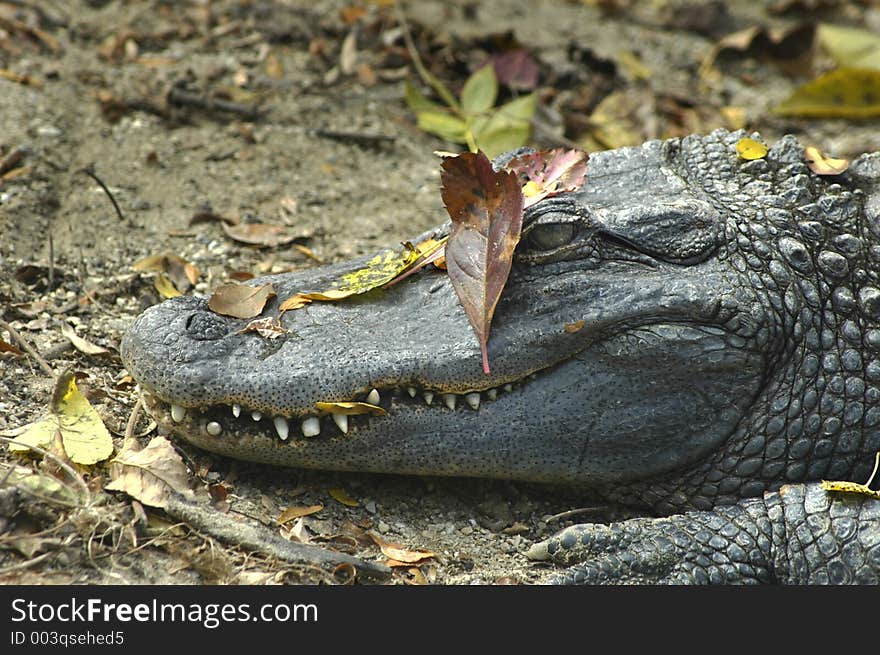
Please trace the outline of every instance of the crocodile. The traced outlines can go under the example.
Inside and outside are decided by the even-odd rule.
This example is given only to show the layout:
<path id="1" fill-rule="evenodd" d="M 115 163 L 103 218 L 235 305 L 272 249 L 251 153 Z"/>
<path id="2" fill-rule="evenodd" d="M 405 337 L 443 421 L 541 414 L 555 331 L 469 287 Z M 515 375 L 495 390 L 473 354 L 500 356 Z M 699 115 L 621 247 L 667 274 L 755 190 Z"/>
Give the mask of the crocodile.
<path id="1" fill-rule="evenodd" d="M 242 330 L 247 321 L 210 312 L 203 298 L 181 296 L 146 309 L 120 343 L 122 360 L 140 387 L 144 403 L 163 431 L 216 454 L 256 462 L 307 468 L 431 475 L 487 477 L 582 486 L 614 503 L 640 508 L 641 516 L 613 523 L 574 525 L 530 547 L 528 557 L 557 566 L 548 583 L 878 583 L 880 579 L 880 499 L 824 490 L 820 480 L 867 480 L 880 442 L 880 153 L 861 155 L 840 175 L 818 175 L 808 166 L 802 145 L 790 134 L 773 143 L 765 157 L 746 161 L 735 148 L 746 133 L 720 130 L 592 154 L 583 187 L 529 207 L 510 276 L 498 304 L 488 345 L 492 373 L 483 373 L 479 347 L 446 273 L 426 269 L 393 286 L 336 303 L 318 302 L 281 314 L 284 336 L 270 340 Z M 363 259 L 253 280 L 252 284 L 271 283 L 277 294 L 262 316 L 278 316 L 280 301 L 298 292 L 326 289 L 343 274 L 365 265 Z M 317 411 L 316 403 L 350 401 L 377 405 L 385 415 L 349 415 Z M 448 232 L 448 222 L 417 238 Z"/>

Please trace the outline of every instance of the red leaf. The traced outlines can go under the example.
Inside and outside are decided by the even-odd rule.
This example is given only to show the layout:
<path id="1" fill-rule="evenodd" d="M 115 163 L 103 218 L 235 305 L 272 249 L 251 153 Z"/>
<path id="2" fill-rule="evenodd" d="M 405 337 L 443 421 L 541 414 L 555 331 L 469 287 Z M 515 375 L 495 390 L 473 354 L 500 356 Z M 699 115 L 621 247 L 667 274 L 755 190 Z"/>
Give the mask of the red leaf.
<path id="1" fill-rule="evenodd" d="M 508 171 L 493 171 L 491 161 L 481 152 L 446 158 L 442 165 L 442 198 L 452 221 L 450 235 L 445 249 L 448 274 L 480 343 L 484 373 L 489 374 L 487 344 L 492 317 L 510 272 L 514 250 L 521 236 L 523 212 L 523 196 L 515 173 Z"/>
<path id="2" fill-rule="evenodd" d="M 494 67 L 498 81 L 512 89 L 531 91 L 537 87 L 539 76 L 539 67 L 529 52 L 521 47 L 492 55 L 491 60 Z"/>

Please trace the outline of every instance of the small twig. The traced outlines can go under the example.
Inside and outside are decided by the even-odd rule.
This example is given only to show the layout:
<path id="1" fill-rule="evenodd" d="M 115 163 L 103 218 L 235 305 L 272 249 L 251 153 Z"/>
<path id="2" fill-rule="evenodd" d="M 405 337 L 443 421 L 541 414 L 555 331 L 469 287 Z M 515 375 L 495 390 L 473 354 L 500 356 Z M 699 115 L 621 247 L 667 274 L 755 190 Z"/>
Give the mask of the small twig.
<path id="1" fill-rule="evenodd" d="M 20 146 L 13 149 L 0 160 L 0 175 L 4 174 L 16 167 L 23 158 L 30 152 L 29 148 L 22 146 Z"/>
<path id="2" fill-rule="evenodd" d="M 592 513 L 608 509 L 603 506 L 595 506 L 593 507 L 588 507 L 578 508 L 559 513 L 551 516 L 546 519 L 545 522 L 550 523 L 559 520 L 565 519 L 582 514 Z"/>
<path id="3" fill-rule="evenodd" d="M 878 451 L 875 458 L 875 462 L 873 470 L 869 478 L 865 484 L 865 487 L 869 487 L 873 481 L 880 467 L 880 451 Z"/>
<path id="4" fill-rule="evenodd" d="M 125 218 L 113 195 L 109 189 L 104 183 L 94 172 L 91 166 L 80 169 L 78 172 L 84 173 L 95 181 L 105 192 L 111 201 L 120 220 L 125 221 Z"/>
<path id="5" fill-rule="evenodd" d="M 0 576 L 16 571 L 28 568 L 46 559 L 50 556 L 56 554 L 56 551 L 48 551 L 48 552 L 23 562 L 0 569 Z"/>
<path id="6" fill-rule="evenodd" d="M 55 372 L 31 344 L 27 341 L 8 323 L 0 318 L 0 329 L 4 329 L 8 331 L 12 339 L 18 342 L 36 361 L 47 375 L 54 378 Z"/>
<path id="7" fill-rule="evenodd" d="M 168 501 L 165 510 L 172 518 L 187 523 L 192 529 L 211 536 L 221 541 L 246 549 L 272 556 L 288 562 L 335 566 L 343 563 L 355 566 L 362 573 L 374 576 L 386 576 L 390 574 L 390 568 L 382 564 L 365 560 L 343 553 L 327 550 L 313 545 L 296 543 L 283 538 L 265 528 L 238 522 L 208 507 L 185 500 L 182 496 L 174 495 Z"/>
<path id="8" fill-rule="evenodd" d="M 225 112 L 235 114 L 252 121 L 260 119 L 265 111 L 261 109 L 226 100 L 189 92 L 175 87 L 168 92 L 167 101 L 171 104 L 192 107 L 214 112 Z"/>
<path id="9" fill-rule="evenodd" d="M 48 286 L 48 290 L 52 290 L 54 287 L 54 277 L 55 273 L 54 258 L 54 241 L 51 229 L 48 234 L 49 256 Z"/>
<path id="10" fill-rule="evenodd" d="M 397 137 L 386 135 L 333 130 L 320 128 L 312 131 L 315 136 L 345 142 L 352 142 L 358 145 L 369 146 L 374 146 L 386 143 L 393 143 Z"/>
<path id="11" fill-rule="evenodd" d="M 142 405 L 140 395 L 138 394 L 135 402 L 130 414 L 126 427 L 124 437 L 124 444 L 128 444 L 134 437 L 134 433 Z"/>

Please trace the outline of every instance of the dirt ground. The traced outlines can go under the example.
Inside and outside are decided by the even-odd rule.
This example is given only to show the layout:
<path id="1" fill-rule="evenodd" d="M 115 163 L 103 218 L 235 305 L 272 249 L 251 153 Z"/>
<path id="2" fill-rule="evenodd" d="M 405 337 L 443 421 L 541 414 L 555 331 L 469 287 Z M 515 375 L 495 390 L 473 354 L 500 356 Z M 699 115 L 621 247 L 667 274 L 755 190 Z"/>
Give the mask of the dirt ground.
<path id="1" fill-rule="evenodd" d="M 0 162 L 19 152 L 0 180 L 0 317 L 34 347 L 56 372 L 70 368 L 120 446 L 136 393 L 115 353 L 128 324 L 146 307 L 159 301 L 152 274 L 132 271 L 132 264 L 151 254 L 173 253 L 196 265 L 202 273 L 191 293 L 205 293 L 237 271 L 261 273 L 295 270 L 341 259 L 408 238 L 443 220 L 436 150 L 463 149 L 420 131 L 404 100 L 404 79 L 415 79 L 393 6 L 386 2 L 270 0 L 0 2 L 0 131 Z M 783 27 L 818 21 L 880 29 L 880 11 L 857 2 L 754 2 L 722 3 L 521 1 L 412 1 L 401 5 L 425 59 L 456 90 L 491 48 L 485 37 L 510 31 L 541 65 L 540 109 L 535 118 L 532 143 L 542 147 L 579 143 L 593 146 L 744 125 L 772 141 L 791 131 L 835 154 L 848 157 L 880 148 L 878 121 L 782 119 L 769 111 L 814 71 L 789 71 L 759 49 L 719 55 L 715 76 L 701 75 L 700 66 L 722 36 L 754 25 Z M 530 544 L 578 520 L 608 518 L 577 492 L 501 481 L 433 479 L 283 470 L 228 461 L 181 446 L 196 486 L 222 485 L 230 494 L 222 506 L 235 519 L 258 522 L 277 532 L 274 521 L 286 507 L 322 504 L 325 509 L 298 524 L 299 537 L 376 562 L 385 559 L 363 531 L 373 530 L 385 540 L 437 554 L 420 565 L 397 568 L 387 583 L 487 584 L 540 582 L 549 571 L 522 555 Z M 12 492 L 6 479 L 0 489 L 0 583 L 184 583 L 335 583 L 351 581 L 351 572 L 288 564 L 214 540 L 103 488 L 108 470 L 100 464 L 80 471 L 102 504 L 85 512 Z M 0 434 L 11 435 L 46 412 L 54 381 L 29 355 L 0 354 Z M 199 213 L 283 225 L 298 235 L 298 246 L 258 247 L 229 239 L 218 220 L 190 222 Z M 60 330 L 65 323 L 110 353 L 92 356 L 76 349 Z M 626 109 L 594 111 L 614 92 Z M 145 444 L 153 436 L 143 415 L 134 431 Z M 328 493 L 342 488 L 358 505 L 346 507 Z M 15 345 L 11 331 L 0 327 L 0 339 Z M 3 448 L 0 461 L 19 461 Z"/>

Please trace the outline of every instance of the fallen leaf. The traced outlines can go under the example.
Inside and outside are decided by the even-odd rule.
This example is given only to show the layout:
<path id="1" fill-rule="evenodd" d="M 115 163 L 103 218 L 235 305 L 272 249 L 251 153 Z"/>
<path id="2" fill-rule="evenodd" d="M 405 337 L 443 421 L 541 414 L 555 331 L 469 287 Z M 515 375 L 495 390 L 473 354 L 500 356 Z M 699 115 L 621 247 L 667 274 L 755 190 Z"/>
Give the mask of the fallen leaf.
<path id="1" fill-rule="evenodd" d="M 775 107 L 773 111 L 776 115 L 809 118 L 831 118 L 862 119 L 880 117 L 880 70 L 849 68 L 842 68 L 823 75 L 797 88 L 790 97 Z"/>
<path id="2" fill-rule="evenodd" d="M 809 68 L 814 48 L 816 29 L 815 23 L 805 23 L 783 28 L 766 28 L 762 26 L 753 26 L 728 35 L 718 41 L 700 64 L 700 77 L 705 78 L 721 55 L 733 53 L 742 56 L 755 57 L 769 60 L 781 67 L 786 72 L 792 74 L 802 73 Z"/>
<path id="3" fill-rule="evenodd" d="M 445 245 L 448 239 L 448 235 L 439 239 L 429 238 L 415 246 L 419 253 L 419 259 L 406 270 L 384 285 L 383 288 L 388 288 L 394 285 L 432 263 L 439 268 L 445 268 Z M 443 265 L 440 264 L 442 259 Z"/>
<path id="4" fill-rule="evenodd" d="M 544 198 L 579 189 L 583 184 L 587 169 L 588 153 L 582 150 L 558 148 L 551 150 L 525 154 L 512 159 L 504 168 L 515 173 L 521 185 L 524 198 L 524 208 L 530 207 Z"/>
<path id="5" fill-rule="evenodd" d="M 764 158 L 768 153 L 768 149 L 766 145 L 751 138 L 741 138 L 736 145 L 736 151 L 740 158 L 747 160 L 755 160 Z"/>
<path id="6" fill-rule="evenodd" d="M 350 507 L 356 507 L 360 505 L 359 501 L 353 498 L 349 495 L 341 488 L 331 488 L 329 491 L 330 496 L 340 503 Z"/>
<path id="7" fill-rule="evenodd" d="M 498 82 L 514 90 L 522 90 L 531 91 L 537 87 L 539 76 L 539 67 L 529 52 L 523 48 L 514 48 L 491 56 L 491 62 L 494 68 Z"/>
<path id="8" fill-rule="evenodd" d="M 585 320 L 582 319 L 572 323 L 565 324 L 564 327 L 565 332 L 572 334 L 579 332 L 585 325 Z"/>
<path id="9" fill-rule="evenodd" d="M 91 465 L 106 459 L 113 453 L 112 437 L 98 414 L 78 389 L 73 372 L 65 371 L 57 379 L 49 407 L 49 413 L 39 421 L 29 424 L 24 432 L 14 440 L 18 443 L 50 448 L 55 439 L 56 433 L 60 432 L 62 442 L 65 453 L 72 462 L 82 465 Z M 10 444 L 10 452 L 26 452 L 30 449 L 23 445 Z"/>
<path id="10" fill-rule="evenodd" d="M 319 512 L 324 509 L 324 505 L 320 504 L 315 504 L 317 505 L 289 507 L 282 511 L 276 521 L 277 526 L 305 516 L 311 515 Z"/>
<path id="11" fill-rule="evenodd" d="M 288 244 L 299 238 L 306 238 L 309 234 L 291 232 L 289 228 L 270 224 L 258 223 L 246 223 L 235 225 L 229 225 L 225 222 L 221 224 L 224 231 L 230 238 L 243 243 L 266 247 L 273 247 Z"/>
<path id="12" fill-rule="evenodd" d="M 109 491 L 122 491 L 144 504 L 152 507 L 165 508 L 173 494 L 180 494 L 189 499 L 193 499 L 194 495 L 189 486 L 187 469 L 182 459 L 174 449 L 170 441 L 164 437 L 154 437 L 142 451 L 131 448 L 125 448 L 110 462 L 110 474 L 113 481 L 104 488 Z"/>
<path id="13" fill-rule="evenodd" d="M 382 537 L 373 531 L 368 531 L 367 533 L 380 549 L 383 554 L 393 562 L 387 563 L 391 566 L 408 566 L 414 563 L 435 557 L 436 553 L 429 551 L 425 551 L 411 550 L 400 544 L 385 541 Z"/>
<path id="14" fill-rule="evenodd" d="M 191 286 L 195 285 L 200 275 L 198 267 L 179 256 L 168 253 L 164 254 L 154 255 L 139 260 L 132 265 L 133 269 L 140 272 L 155 272 L 161 274 L 166 274 L 173 284 L 174 289 L 186 292 Z"/>
<path id="15" fill-rule="evenodd" d="M 19 349 L 13 345 L 8 343 L 2 339 L 0 339 L 0 353 L 11 353 L 16 356 L 23 356 L 24 353 Z"/>
<path id="16" fill-rule="evenodd" d="M 280 323 L 277 317 L 270 317 L 260 319 L 256 319 L 250 322 L 243 328 L 236 333 L 241 334 L 251 332 L 257 332 L 261 337 L 269 339 L 275 339 L 282 336 L 288 332 Z"/>
<path id="17" fill-rule="evenodd" d="M 76 334 L 73 327 L 66 323 L 62 322 L 60 328 L 62 333 L 72 344 L 79 351 L 89 355 L 94 355 L 105 354 L 109 352 L 106 348 L 94 344 Z"/>
<path id="18" fill-rule="evenodd" d="M 340 52 L 339 63 L 340 70 L 344 75 L 349 75 L 355 72 L 355 68 L 358 56 L 357 49 L 356 30 L 352 30 L 343 40 Z"/>
<path id="19" fill-rule="evenodd" d="M 368 403 L 360 402 L 316 402 L 316 407 L 319 411 L 347 415 L 359 415 L 368 414 L 376 416 L 382 416 L 388 414 L 382 407 Z"/>
<path id="20" fill-rule="evenodd" d="M 834 60 L 839 67 L 846 67 L 880 69 L 880 35 L 873 31 L 854 27 L 846 27 L 827 23 L 818 25 L 818 38 L 820 45 Z"/>
<path id="21" fill-rule="evenodd" d="M 494 157 L 504 152 L 515 149 L 524 145 L 528 142 L 531 132 L 531 121 L 537 106 L 537 96 L 534 92 L 525 96 L 513 100 L 494 109 L 485 115 L 473 120 L 471 128 L 476 146 L 480 149 L 489 157 Z"/>
<path id="22" fill-rule="evenodd" d="M 849 159 L 839 158 L 833 158 L 827 155 L 815 147 L 806 147 L 804 151 L 804 157 L 809 168 L 818 175 L 837 175 L 841 174 L 847 170 L 850 164 Z"/>
<path id="23" fill-rule="evenodd" d="M 451 231 L 445 249 L 447 272 L 480 344 L 484 373 L 489 374 L 487 343 L 494 311 L 510 272 L 514 250 L 521 234 L 523 210 L 523 196 L 515 173 L 508 171 L 494 171 L 491 163 L 484 153 L 464 153 L 463 155 L 443 160 L 441 180 L 443 201 L 452 221 Z"/>
<path id="24" fill-rule="evenodd" d="M 213 292 L 208 301 L 208 307 L 213 311 L 220 314 L 244 319 L 254 317 L 260 314 L 269 298 L 276 295 L 271 284 L 265 284 L 257 286 L 250 286 L 233 283 L 226 283 L 221 285 Z"/>
<path id="25" fill-rule="evenodd" d="M 234 216 L 227 216 L 219 214 L 209 209 L 198 211 L 189 219 L 188 225 L 192 225 L 205 222 L 215 222 L 217 221 L 233 225 L 239 224 L 239 219 Z"/>
<path id="26" fill-rule="evenodd" d="M 4 487 L 14 486 L 23 489 L 28 493 L 43 499 L 54 499 L 70 503 L 78 503 L 85 499 L 77 498 L 74 492 L 75 487 L 66 486 L 54 477 L 45 473 L 36 471 L 24 466 L 0 464 L 0 479 L 4 480 Z"/>
<path id="27" fill-rule="evenodd" d="M 162 273 L 158 273 L 154 281 L 154 286 L 162 298 L 169 299 L 183 295 L 180 292 L 166 274 Z"/>
<path id="28" fill-rule="evenodd" d="M 302 294 L 296 294 L 290 297 L 281 303 L 279 307 L 280 312 L 283 312 L 298 309 L 312 302 L 312 299 L 306 297 Z"/>
<path id="29" fill-rule="evenodd" d="M 417 125 L 419 129 L 455 143 L 464 143 L 466 140 L 467 128 L 466 120 L 454 115 L 443 109 L 425 110 L 417 112 Z"/>

